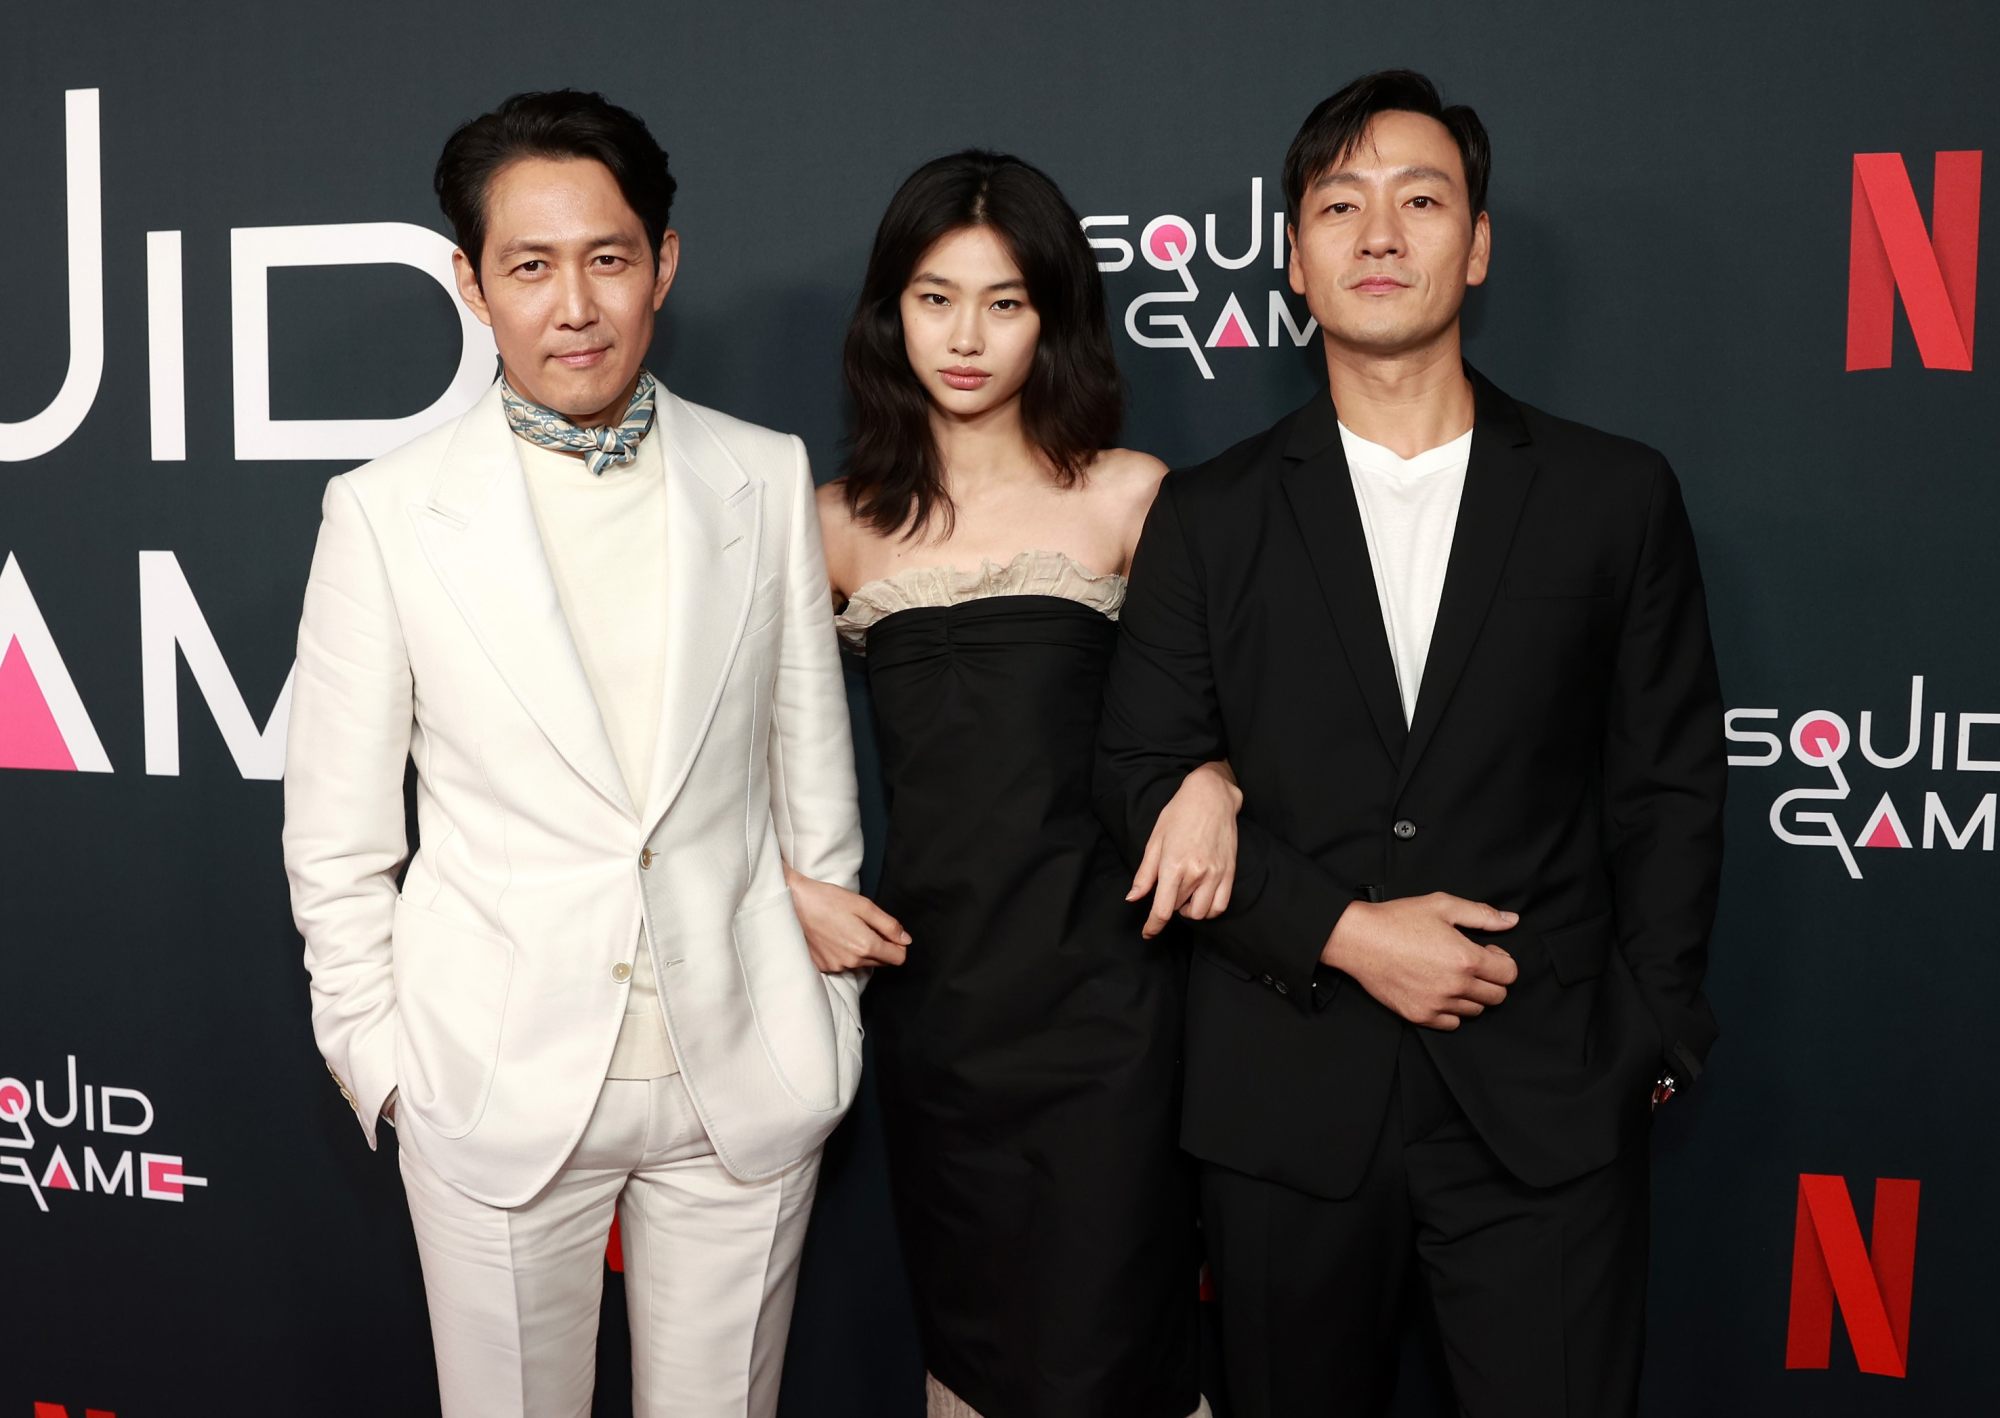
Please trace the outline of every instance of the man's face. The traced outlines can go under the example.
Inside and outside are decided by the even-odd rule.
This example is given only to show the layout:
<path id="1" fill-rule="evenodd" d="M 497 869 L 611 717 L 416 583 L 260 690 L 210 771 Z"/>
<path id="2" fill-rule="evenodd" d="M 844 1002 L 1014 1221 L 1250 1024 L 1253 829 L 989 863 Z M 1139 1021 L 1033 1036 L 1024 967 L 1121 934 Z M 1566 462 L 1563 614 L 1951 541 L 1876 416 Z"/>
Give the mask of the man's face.
<path id="1" fill-rule="evenodd" d="M 1351 151 L 1308 185 L 1302 199 L 1289 262 L 1290 289 L 1303 296 L 1329 343 L 1363 354 L 1393 356 L 1423 347 L 1455 324 L 1467 288 L 1486 279 L 1491 231 L 1485 213 L 1472 214 L 1459 147 L 1442 123 L 1414 112 L 1388 111 L 1375 116 Z"/>
<path id="2" fill-rule="evenodd" d="M 458 287 L 467 307 L 492 330 L 508 381 L 518 393 L 587 427 L 621 419 L 652 337 L 654 319 L 674 278 L 679 236 L 669 229 L 657 253 L 651 252 L 642 221 L 627 203 L 609 169 L 591 159 L 556 160 L 536 157 L 509 162 L 490 179 L 485 199 L 486 234 L 476 274 L 466 251 L 453 253 Z"/>

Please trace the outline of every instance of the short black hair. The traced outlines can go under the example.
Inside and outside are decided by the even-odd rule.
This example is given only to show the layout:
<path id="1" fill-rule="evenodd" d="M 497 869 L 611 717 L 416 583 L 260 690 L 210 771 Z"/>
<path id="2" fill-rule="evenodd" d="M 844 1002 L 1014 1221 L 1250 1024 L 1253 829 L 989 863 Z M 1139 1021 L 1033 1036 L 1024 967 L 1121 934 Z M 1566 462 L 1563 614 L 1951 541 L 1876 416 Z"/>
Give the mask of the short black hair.
<path id="1" fill-rule="evenodd" d="M 909 176 L 893 197 L 877 231 L 860 295 L 844 343 L 843 371 L 854 412 L 843 487 L 849 511 L 878 534 L 916 536 L 937 516 L 948 532 L 955 516 L 931 422 L 931 399 L 909 362 L 899 304 L 919 261 L 940 239 L 965 228 L 988 227 L 1001 239 L 1021 272 L 1041 323 L 1031 370 L 1020 397 L 1025 435 L 1047 461 L 1058 486 L 1074 487 L 1117 435 L 1123 412 L 1123 389 L 1106 320 L 1103 281 L 1077 215 L 1047 174 L 1016 157 L 984 150 L 967 150 L 934 159 Z"/>
<path id="2" fill-rule="evenodd" d="M 1305 189 L 1324 172 L 1349 156 L 1375 115 L 1389 111 L 1409 111 L 1437 120 L 1447 128 L 1459 147 L 1473 218 L 1485 210 L 1492 153 L 1487 133 L 1476 113 L 1468 105 L 1445 105 L 1433 80 L 1407 68 L 1378 71 L 1355 80 L 1316 106 L 1303 123 L 1286 154 L 1282 176 L 1288 222 L 1296 228 Z"/>
<path id="3" fill-rule="evenodd" d="M 446 142 L 434 173 L 434 187 L 442 209 L 477 276 L 486 232 L 486 196 L 493 176 L 509 163 L 525 158 L 592 159 L 606 166 L 645 228 L 654 261 L 668 226 L 677 185 L 669 170 L 668 157 L 638 116 L 595 93 L 565 89 L 517 93 L 491 112 L 462 124 Z"/>

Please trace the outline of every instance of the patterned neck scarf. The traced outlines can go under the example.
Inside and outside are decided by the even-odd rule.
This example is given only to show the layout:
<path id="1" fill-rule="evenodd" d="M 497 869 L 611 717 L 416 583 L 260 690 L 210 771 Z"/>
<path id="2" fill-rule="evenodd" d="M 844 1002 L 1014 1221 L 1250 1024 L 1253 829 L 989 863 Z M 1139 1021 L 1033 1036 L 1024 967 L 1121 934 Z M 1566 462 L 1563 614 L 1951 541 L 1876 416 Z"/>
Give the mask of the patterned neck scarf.
<path id="1" fill-rule="evenodd" d="M 613 465 L 630 463 L 637 457 L 638 445 L 650 430 L 654 421 L 656 382 L 650 373 L 642 371 L 622 421 L 613 425 L 581 429 L 555 411 L 522 398 L 502 379 L 502 399 L 508 422 L 517 435 L 539 446 L 583 455 L 588 471 L 600 476 Z"/>

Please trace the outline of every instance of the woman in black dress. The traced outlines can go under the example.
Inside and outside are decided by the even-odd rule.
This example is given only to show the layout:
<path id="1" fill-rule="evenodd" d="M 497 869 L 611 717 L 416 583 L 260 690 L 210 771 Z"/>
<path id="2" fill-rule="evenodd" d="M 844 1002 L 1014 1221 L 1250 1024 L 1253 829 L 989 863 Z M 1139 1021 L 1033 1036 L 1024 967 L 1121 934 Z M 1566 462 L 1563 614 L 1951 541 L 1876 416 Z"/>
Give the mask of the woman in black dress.
<path id="1" fill-rule="evenodd" d="M 842 637 L 865 658 L 889 799 L 889 830 L 878 900 L 795 879 L 798 910 L 822 969 L 880 965 L 865 997 L 898 1223 L 921 1326 L 931 1414 L 1015 1418 L 1185 1418 L 1200 1405 L 1195 1375 L 1197 1244 L 1190 1179 L 1175 1143 L 1183 955 L 1157 933 L 1173 910 L 1202 917 L 1226 906 L 1238 796 L 1224 764 L 1195 771 L 1162 818 L 1149 859 L 1161 861 L 1151 920 L 1136 883 L 1093 815 L 1091 781 L 1101 692 L 1131 552 L 1164 468 L 1155 458 L 1113 447 L 1122 404 L 1094 258 L 1067 203 L 1046 176 L 1015 159 L 968 151 L 927 164 L 898 191 L 879 229 L 844 357 L 857 419 L 845 478 L 821 490 L 820 511 Z"/>

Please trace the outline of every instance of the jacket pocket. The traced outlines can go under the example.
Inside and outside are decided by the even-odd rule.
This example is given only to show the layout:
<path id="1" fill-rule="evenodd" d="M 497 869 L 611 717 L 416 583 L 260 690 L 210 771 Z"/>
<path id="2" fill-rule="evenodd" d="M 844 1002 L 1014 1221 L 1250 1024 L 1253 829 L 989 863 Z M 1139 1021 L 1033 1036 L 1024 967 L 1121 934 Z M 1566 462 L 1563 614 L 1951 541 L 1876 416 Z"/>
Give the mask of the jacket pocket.
<path id="1" fill-rule="evenodd" d="M 513 947 L 508 939 L 399 898 L 395 908 L 392 941 L 392 968 L 399 1026 L 396 1066 L 400 1110 L 418 1115 L 428 1130 L 448 1139 L 469 1133 L 484 1112 L 496 1069 L 498 1049 L 511 983 Z"/>
<path id="2" fill-rule="evenodd" d="M 1553 576 L 1532 572 L 1508 576 L 1505 581 L 1505 593 L 1511 599 L 1526 600 L 1600 598 L 1610 596 L 1614 590 L 1612 578 L 1608 576 Z"/>
<path id="3" fill-rule="evenodd" d="M 801 1107 L 817 1113 L 840 1107 L 833 1012 L 836 1007 L 810 954 L 787 889 L 746 904 L 732 919 L 731 934 L 760 1040 L 779 1082 Z"/>
<path id="4" fill-rule="evenodd" d="M 1256 978 L 1250 971 L 1224 956 L 1204 943 L 1195 946 L 1196 956 L 1215 968 L 1242 981 L 1251 982 Z"/>
<path id="5" fill-rule="evenodd" d="M 1550 957 L 1557 980 L 1565 986 L 1599 976 L 1605 967 L 1614 931 L 1613 916 L 1608 912 L 1571 925 L 1543 932 L 1541 938 Z"/>

